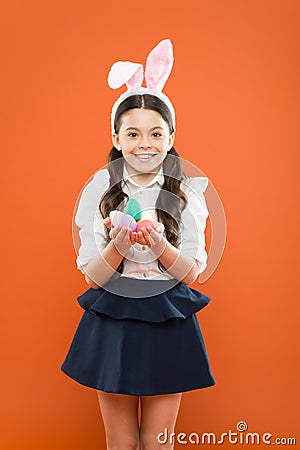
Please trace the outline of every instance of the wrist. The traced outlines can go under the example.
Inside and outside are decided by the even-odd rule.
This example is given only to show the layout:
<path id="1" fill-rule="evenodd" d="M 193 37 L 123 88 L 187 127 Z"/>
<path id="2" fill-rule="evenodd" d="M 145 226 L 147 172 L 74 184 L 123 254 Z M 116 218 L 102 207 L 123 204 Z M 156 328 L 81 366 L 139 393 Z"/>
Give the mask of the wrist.
<path id="1" fill-rule="evenodd" d="M 123 246 L 122 247 L 122 248 L 116 244 L 114 240 L 111 240 L 112 243 L 115 250 L 118 254 L 120 256 L 123 258 L 125 257 L 125 256 L 128 252 L 131 247 L 131 245 L 127 247 Z"/>
<path id="2" fill-rule="evenodd" d="M 168 242 L 165 236 L 162 236 L 161 240 L 157 243 L 152 246 L 151 249 L 155 255 L 156 257 L 160 257 L 166 248 Z"/>

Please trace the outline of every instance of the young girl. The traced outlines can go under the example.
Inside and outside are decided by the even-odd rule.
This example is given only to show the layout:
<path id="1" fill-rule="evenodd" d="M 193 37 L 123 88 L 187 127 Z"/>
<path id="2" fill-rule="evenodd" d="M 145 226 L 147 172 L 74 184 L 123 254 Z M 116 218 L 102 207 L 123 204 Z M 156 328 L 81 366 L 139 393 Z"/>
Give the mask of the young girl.
<path id="1" fill-rule="evenodd" d="M 141 87 L 143 76 L 143 65 L 126 62 L 117 62 L 112 66 L 108 80 L 110 86 L 116 88 L 126 83 L 127 89 L 114 104 L 111 117 L 113 147 L 109 155 L 107 169 L 100 169 L 82 192 L 75 220 L 80 229 L 81 247 L 76 261 L 90 288 L 78 298 L 80 306 L 85 310 L 61 368 L 64 373 L 83 385 L 96 389 L 105 428 L 107 449 L 151 449 L 162 448 L 157 436 L 166 429 L 169 437 L 174 430 L 182 392 L 213 386 L 215 381 L 210 368 L 203 338 L 195 313 L 207 305 L 210 298 L 198 291 L 188 287 L 206 267 L 207 258 L 204 233 L 208 213 L 204 195 L 208 180 L 204 177 L 191 178 L 183 173 L 180 157 L 173 146 L 175 135 L 175 117 L 174 108 L 162 89 L 170 73 L 173 62 L 172 46 L 169 39 L 160 42 L 148 56 L 145 74 L 147 88 Z M 113 226 L 109 213 L 114 210 L 124 211 L 130 198 L 137 199 L 143 211 L 152 216 L 154 227 L 142 227 L 141 231 L 135 232 L 123 225 Z M 174 449 L 172 440 L 166 440 L 164 449 Z M 139 399 L 141 408 L 141 420 L 138 424 Z"/>

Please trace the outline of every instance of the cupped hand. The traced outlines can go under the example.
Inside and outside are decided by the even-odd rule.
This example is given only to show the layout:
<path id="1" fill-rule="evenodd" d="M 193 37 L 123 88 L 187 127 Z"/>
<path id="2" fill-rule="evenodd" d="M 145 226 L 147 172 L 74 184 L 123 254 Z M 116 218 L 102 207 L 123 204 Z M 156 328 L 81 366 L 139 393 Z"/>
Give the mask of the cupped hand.
<path id="1" fill-rule="evenodd" d="M 157 222 L 154 221 L 154 229 L 150 226 L 144 227 L 141 228 L 141 231 L 134 233 L 136 242 L 142 245 L 146 245 L 151 248 L 152 247 L 160 242 L 163 237 L 164 230 L 165 228 L 163 223 Z"/>
<path id="2" fill-rule="evenodd" d="M 126 226 L 120 224 L 115 227 L 113 226 L 110 231 L 109 235 L 115 246 L 118 252 L 124 257 L 128 251 L 135 242 L 135 239 L 134 239 L 132 230 Z"/>
<path id="3" fill-rule="evenodd" d="M 156 244 L 160 242 L 163 237 L 163 234 L 165 229 L 164 224 L 159 222 L 153 221 L 154 229 L 149 226 L 140 228 L 142 230 L 138 232 L 134 232 L 129 228 L 125 226 L 118 225 L 117 227 L 114 227 L 111 221 L 110 217 L 106 217 L 103 221 L 104 225 L 108 228 L 112 230 L 123 228 L 128 230 L 128 236 L 131 244 L 138 243 L 142 245 L 146 245 L 151 248 Z M 125 235 L 125 231 L 122 235 L 124 237 Z"/>

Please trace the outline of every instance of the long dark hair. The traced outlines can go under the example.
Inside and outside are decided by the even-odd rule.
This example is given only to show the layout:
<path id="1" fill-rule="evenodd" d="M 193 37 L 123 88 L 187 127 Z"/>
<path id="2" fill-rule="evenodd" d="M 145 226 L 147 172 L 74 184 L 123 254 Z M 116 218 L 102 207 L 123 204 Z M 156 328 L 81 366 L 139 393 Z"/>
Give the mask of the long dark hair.
<path id="1" fill-rule="evenodd" d="M 178 249 L 179 243 L 179 224 L 181 224 L 181 215 L 188 202 L 186 195 L 180 188 L 181 181 L 189 178 L 183 171 L 179 155 L 173 146 L 168 152 L 163 162 L 164 182 L 156 201 L 155 208 L 158 221 L 164 224 L 166 239 Z M 122 153 L 113 146 L 108 156 L 108 170 L 110 177 L 110 186 L 104 194 L 99 205 L 99 210 L 103 218 L 107 217 L 112 210 L 120 209 L 120 204 L 124 205 L 127 201 L 128 195 L 122 189 L 121 183 L 123 178 L 124 159 Z M 174 131 L 171 114 L 165 103 L 155 95 L 147 94 L 128 96 L 119 106 L 115 115 L 114 125 L 115 133 L 119 133 L 122 114 L 131 109 L 136 108 L 142 108 L 154 110 L 160 114 L 167 124 L 169 128 L 170 134 Z M 124 259 L 116 270 L 121 274 L 123 271 L 123 265 Z M 107 244 L 110 242 L 109 229 L 106 228 L 106 240 Z M 161 272 L 167 271 L 159 260 L 158 265 Z M 170 197 L 169 192 L 173 195 L 174 201 L 170 202 Z M 179 205 L 183 202 L 183 208 Z M 109 164 L 113 160 L 114 164 Z"/>

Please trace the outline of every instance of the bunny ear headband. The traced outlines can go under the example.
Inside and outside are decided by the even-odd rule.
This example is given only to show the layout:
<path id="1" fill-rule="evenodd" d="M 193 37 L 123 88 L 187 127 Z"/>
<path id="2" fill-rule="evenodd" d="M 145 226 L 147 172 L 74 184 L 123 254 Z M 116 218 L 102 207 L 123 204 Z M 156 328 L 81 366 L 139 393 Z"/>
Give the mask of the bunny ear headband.
<path id="1" fill-rule="evenodd" d="M 172 104 L 168 97 L 162 91 L 162 90 L 170 74 L 173 64 L 173 51 L 170 39 L 164 39 L 150 52 L 147 58 L 145 72 L 146 88 L 141 86 L 144 76 L 143 64 L 141 64 L 125 61 L 118 61 L 113 64 L 108 75 L 108 85 L 113 89 L 117 89 L 125 83 L 128 89 L 117 99 L 113 106 L 111 116 L 111 125 L 112 133 L 114 133 L 114 120 L 117 109 L 121 102 L 130 96 L 138 94 L 149 94 L 154 95 L 162 100 L 166 104 L 170 111 L 172 116 L 174 131 L 175 129 L 175 112 Z"/>

